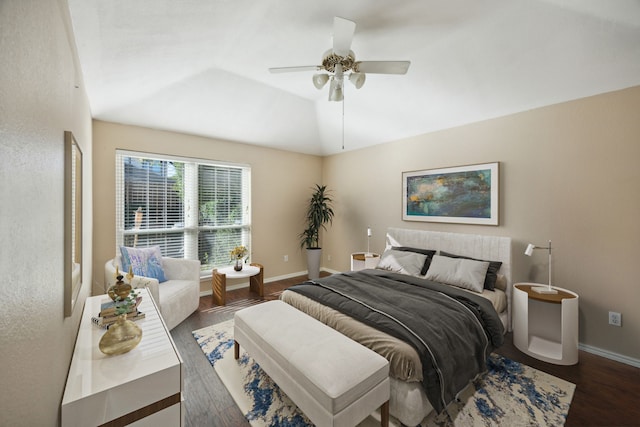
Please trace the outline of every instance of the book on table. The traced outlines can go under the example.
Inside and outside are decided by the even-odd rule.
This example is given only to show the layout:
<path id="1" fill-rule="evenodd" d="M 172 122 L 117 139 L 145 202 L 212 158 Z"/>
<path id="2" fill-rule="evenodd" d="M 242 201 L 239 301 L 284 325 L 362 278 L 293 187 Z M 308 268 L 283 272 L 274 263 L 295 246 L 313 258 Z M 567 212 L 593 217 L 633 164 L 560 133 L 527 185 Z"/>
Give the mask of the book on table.
<path id="1" fill-rule="evenodd" d="M 96 325 L 101 327 L 107 329 L 118 320 L 119 315 L 116 315 L 108 317 L 92 316 L 92 322 Z M 131 320 L 133 321 L 141 319 L 145 317 L 145 315 L 143 312 L 136 310 L 135 312 L 131 312 L 126 314 L 127 320 Z"/>
<path id="2" fill-rule="evenodd" d="M 112 316 L 116 315 L 116 311 L 121 307 L 128 303 L 125 301 L 114 301 L 110 300 L 102 303 L 100 311 L 98 315 L 100 317 L 105 317 Z M 127 312 L 128 313 L 136 311 L 143 297 L 138 296 L 133 304 L 129 308 Z"/>
<path id="3" fill-rule="evenodd" d="M 115 323 L 120 315 L 125 314 L 128 320 L 136 320 L 144 318 L 144 314 L 138 310 L 139 305 L 142 299 L 142 296 L 137 296 L 133 302 L 129 301 L 116 301 L 108 300 L 100 304 L 100 311 L 97 316 L 92 316 L 92 322 L 96 325 L 106 329 L 111 325 Z"/>

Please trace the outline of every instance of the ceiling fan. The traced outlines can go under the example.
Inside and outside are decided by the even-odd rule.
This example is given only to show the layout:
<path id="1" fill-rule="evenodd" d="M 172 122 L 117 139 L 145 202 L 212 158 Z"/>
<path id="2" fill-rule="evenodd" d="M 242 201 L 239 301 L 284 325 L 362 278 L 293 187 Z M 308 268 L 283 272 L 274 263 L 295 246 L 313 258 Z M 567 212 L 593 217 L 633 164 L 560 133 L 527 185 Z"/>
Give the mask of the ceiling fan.
<path id="1" fill-rule="evenodd" d="M 312 70 L 317 71 L 323 70 L 327 72 L 315 74 L 312 79 L 315 87 L 320 90 L 330 81 L 329 101 L 344 101 L 343 84 L 345 77 L 358 89 L 362 87 L 366 78 L 366 73 L 385 74 L 406 74 L 411 61 L 357 61 L 354 52 L 350 49 L 356 25 L 353 21 L 338 17 L 334 17 L 333 30 L 333 47 L 324 53 L 321 65 L 284 67 L 268 68 L 271 73 L 306 71 Z"/>

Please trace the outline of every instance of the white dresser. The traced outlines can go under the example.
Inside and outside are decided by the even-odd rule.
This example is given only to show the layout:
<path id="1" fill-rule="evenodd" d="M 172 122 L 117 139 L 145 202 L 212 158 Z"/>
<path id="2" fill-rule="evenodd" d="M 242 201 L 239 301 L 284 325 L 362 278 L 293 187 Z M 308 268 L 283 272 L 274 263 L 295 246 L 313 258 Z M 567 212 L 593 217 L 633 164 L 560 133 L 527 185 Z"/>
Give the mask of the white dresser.
<path id="1" fill-rule="evenodd" d="M 138 346 L 129 352 L 122 355 L 108 356 L 99 351 L 98 342 L 106 330 L 93 324 L 91 318 L 99 313 L 101 302 L 108 301 L 109 297 L 105 295 L 87 298 L 82 317 L 62 402 L 61 415 L 62 426 L 123 426 L 127 425 L 142 426 L 183 426 L 183 408 L 182 395 L 183 383 L 182 360 L 150 294 L 146 289 L 139 291 L 143 298 L 139 308 L 146 317 L 135 322 L 143 329 L 142 339 Z"/>

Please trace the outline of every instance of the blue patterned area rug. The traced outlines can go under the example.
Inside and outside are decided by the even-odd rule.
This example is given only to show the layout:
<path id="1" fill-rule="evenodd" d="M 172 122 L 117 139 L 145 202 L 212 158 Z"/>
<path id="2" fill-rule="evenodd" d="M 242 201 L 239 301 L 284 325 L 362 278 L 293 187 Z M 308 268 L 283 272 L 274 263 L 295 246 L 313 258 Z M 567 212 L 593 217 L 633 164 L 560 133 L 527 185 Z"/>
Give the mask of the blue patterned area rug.
<path id="1" fill-rule="evenodd" d="M 452 426 L 456 427 L 487 426 L 560 426 L 564 425 L 576 385 L 493 353 L 488 363 L 489 373 L 473 387 L 468 388 L 460 403 L 449 407 L 448 412 L 437 417 L 430 415 L 420 425 L 426 427 Z M 274 426 L 307 426 L 312 424 L 295 405 L 243 350 L 239 360 L 233 358 L 233 320 L 192 331 L 197 342 L 245 416 L 253 427 Z M 379 426 L 379 415 L 374 413 L 358 427 Z M 392 419 L 391 424 L 398 427 L 398 422 Z"/>

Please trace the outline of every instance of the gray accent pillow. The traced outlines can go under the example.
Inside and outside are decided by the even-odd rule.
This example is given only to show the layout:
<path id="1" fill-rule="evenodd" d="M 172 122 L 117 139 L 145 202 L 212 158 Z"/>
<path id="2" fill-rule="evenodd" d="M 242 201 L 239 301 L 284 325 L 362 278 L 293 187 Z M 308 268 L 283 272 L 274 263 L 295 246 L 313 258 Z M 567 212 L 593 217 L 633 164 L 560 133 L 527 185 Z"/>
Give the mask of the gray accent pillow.
<path id="1" fill-rule="evenodd" d="M 443 256 L 435 255 L 432 260 L 426 275 L 426 279 L 451 285 L 481 293 L 484 288 L 484 283 L 487 271 L 489 267 L 489 262 L 478 261 L 462 258 L 454 258 Z"/>

